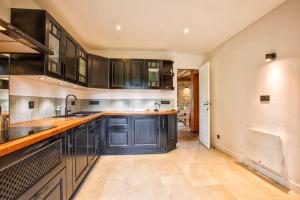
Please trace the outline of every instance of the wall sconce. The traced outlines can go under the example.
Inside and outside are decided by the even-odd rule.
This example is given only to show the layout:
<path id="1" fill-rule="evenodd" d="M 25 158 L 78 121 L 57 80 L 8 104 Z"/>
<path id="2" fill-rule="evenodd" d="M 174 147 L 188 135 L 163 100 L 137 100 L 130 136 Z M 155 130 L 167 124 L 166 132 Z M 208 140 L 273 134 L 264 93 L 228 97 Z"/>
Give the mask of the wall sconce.
<path id="1" fill-rule="evenodd" d="M 265 61 L 268 62 L 269 62 L 276 59 L 277 56 L 276 53 L 269 53 L 265 55 Z"/>

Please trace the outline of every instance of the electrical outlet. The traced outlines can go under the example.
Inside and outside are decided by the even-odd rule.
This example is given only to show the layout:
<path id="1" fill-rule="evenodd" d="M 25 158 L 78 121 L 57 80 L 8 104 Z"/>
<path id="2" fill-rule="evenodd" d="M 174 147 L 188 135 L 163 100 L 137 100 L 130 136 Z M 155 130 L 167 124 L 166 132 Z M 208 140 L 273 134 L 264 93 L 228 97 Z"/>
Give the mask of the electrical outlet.
<path id="1" fill-rule="evenodd" d="M 220 139 L 220 135 L 218 133 L 217 138 L 218 139 Z"/>
<path id="2" fill-rule="evenodd" d="M 89 101 L 89 105 L 99 105 L 100 103 L 100 102 L 96 100 L 91 100 L 93 101 Z"/>
<path id="3" fill-rule="evenodd" d="M 29 101 L 28 104 L 29 109 L 34 109 L 34 101 Z"/>

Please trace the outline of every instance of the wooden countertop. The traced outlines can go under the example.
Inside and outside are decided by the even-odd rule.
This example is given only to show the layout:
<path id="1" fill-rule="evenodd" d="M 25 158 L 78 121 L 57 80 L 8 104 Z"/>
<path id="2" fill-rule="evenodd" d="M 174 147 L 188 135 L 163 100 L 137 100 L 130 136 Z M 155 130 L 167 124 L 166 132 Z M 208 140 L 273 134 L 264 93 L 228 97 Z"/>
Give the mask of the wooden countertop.
<path id="1" fill-rule="evenodd" d="M 14 124 L 10 126 L 49 126 L 55 126 L 57 127 L 47 130 L 31 135 L 15 140 L 2 144 L 0 144 L 0 157 L 8 154 L 30 145 L 51 137 L 62 132 L 72 128 L 80 125 L 97 118 L 102 116 L 113 115 L 115 116 L 120 115 L 166 115 L 177 114 L 177 111 L 160 111 L 158 112 L 147 111 L 143 112 L 104 112 L 95 114 L 85 117 L 81 117 L 59 118 L 48 118 L 19 123 Z"/>
<path id="2" fill-rule="evenodd" d="M 9 116 L 9 113 L 1 113 L 0 116 L 4 117 Z"/>

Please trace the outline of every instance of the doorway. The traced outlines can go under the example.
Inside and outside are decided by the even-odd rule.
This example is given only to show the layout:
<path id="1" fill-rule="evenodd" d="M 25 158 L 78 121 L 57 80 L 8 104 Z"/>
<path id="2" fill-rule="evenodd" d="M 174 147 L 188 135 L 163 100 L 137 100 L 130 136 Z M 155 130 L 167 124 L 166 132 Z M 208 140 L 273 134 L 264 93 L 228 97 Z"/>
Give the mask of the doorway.
<path id="1" fill-rule="evenodd" d="M 178 120 L 178 141 L 199 141 L 199 70 L 191 69 L 177 69 L 177 108 L 178 112 L 177 116 Z"/>

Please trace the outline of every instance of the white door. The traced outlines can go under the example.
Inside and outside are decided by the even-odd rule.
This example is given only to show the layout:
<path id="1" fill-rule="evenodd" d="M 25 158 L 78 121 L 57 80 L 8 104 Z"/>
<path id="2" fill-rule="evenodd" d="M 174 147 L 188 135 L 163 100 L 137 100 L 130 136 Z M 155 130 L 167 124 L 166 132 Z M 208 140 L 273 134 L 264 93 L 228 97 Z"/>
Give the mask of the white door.
<path id="1" fill-rule="evenodd" d="M 204 145 L 209 149 L 210 149 L 210 102 L 210 64 L 211 63 L 207 62 L 201 66 L 199 72 L 199 99 L 200 103 L 199 104 L 200 106 L 199 111 L 200 109 L 199 116 L 199 136 L 200 142 Z"/>

